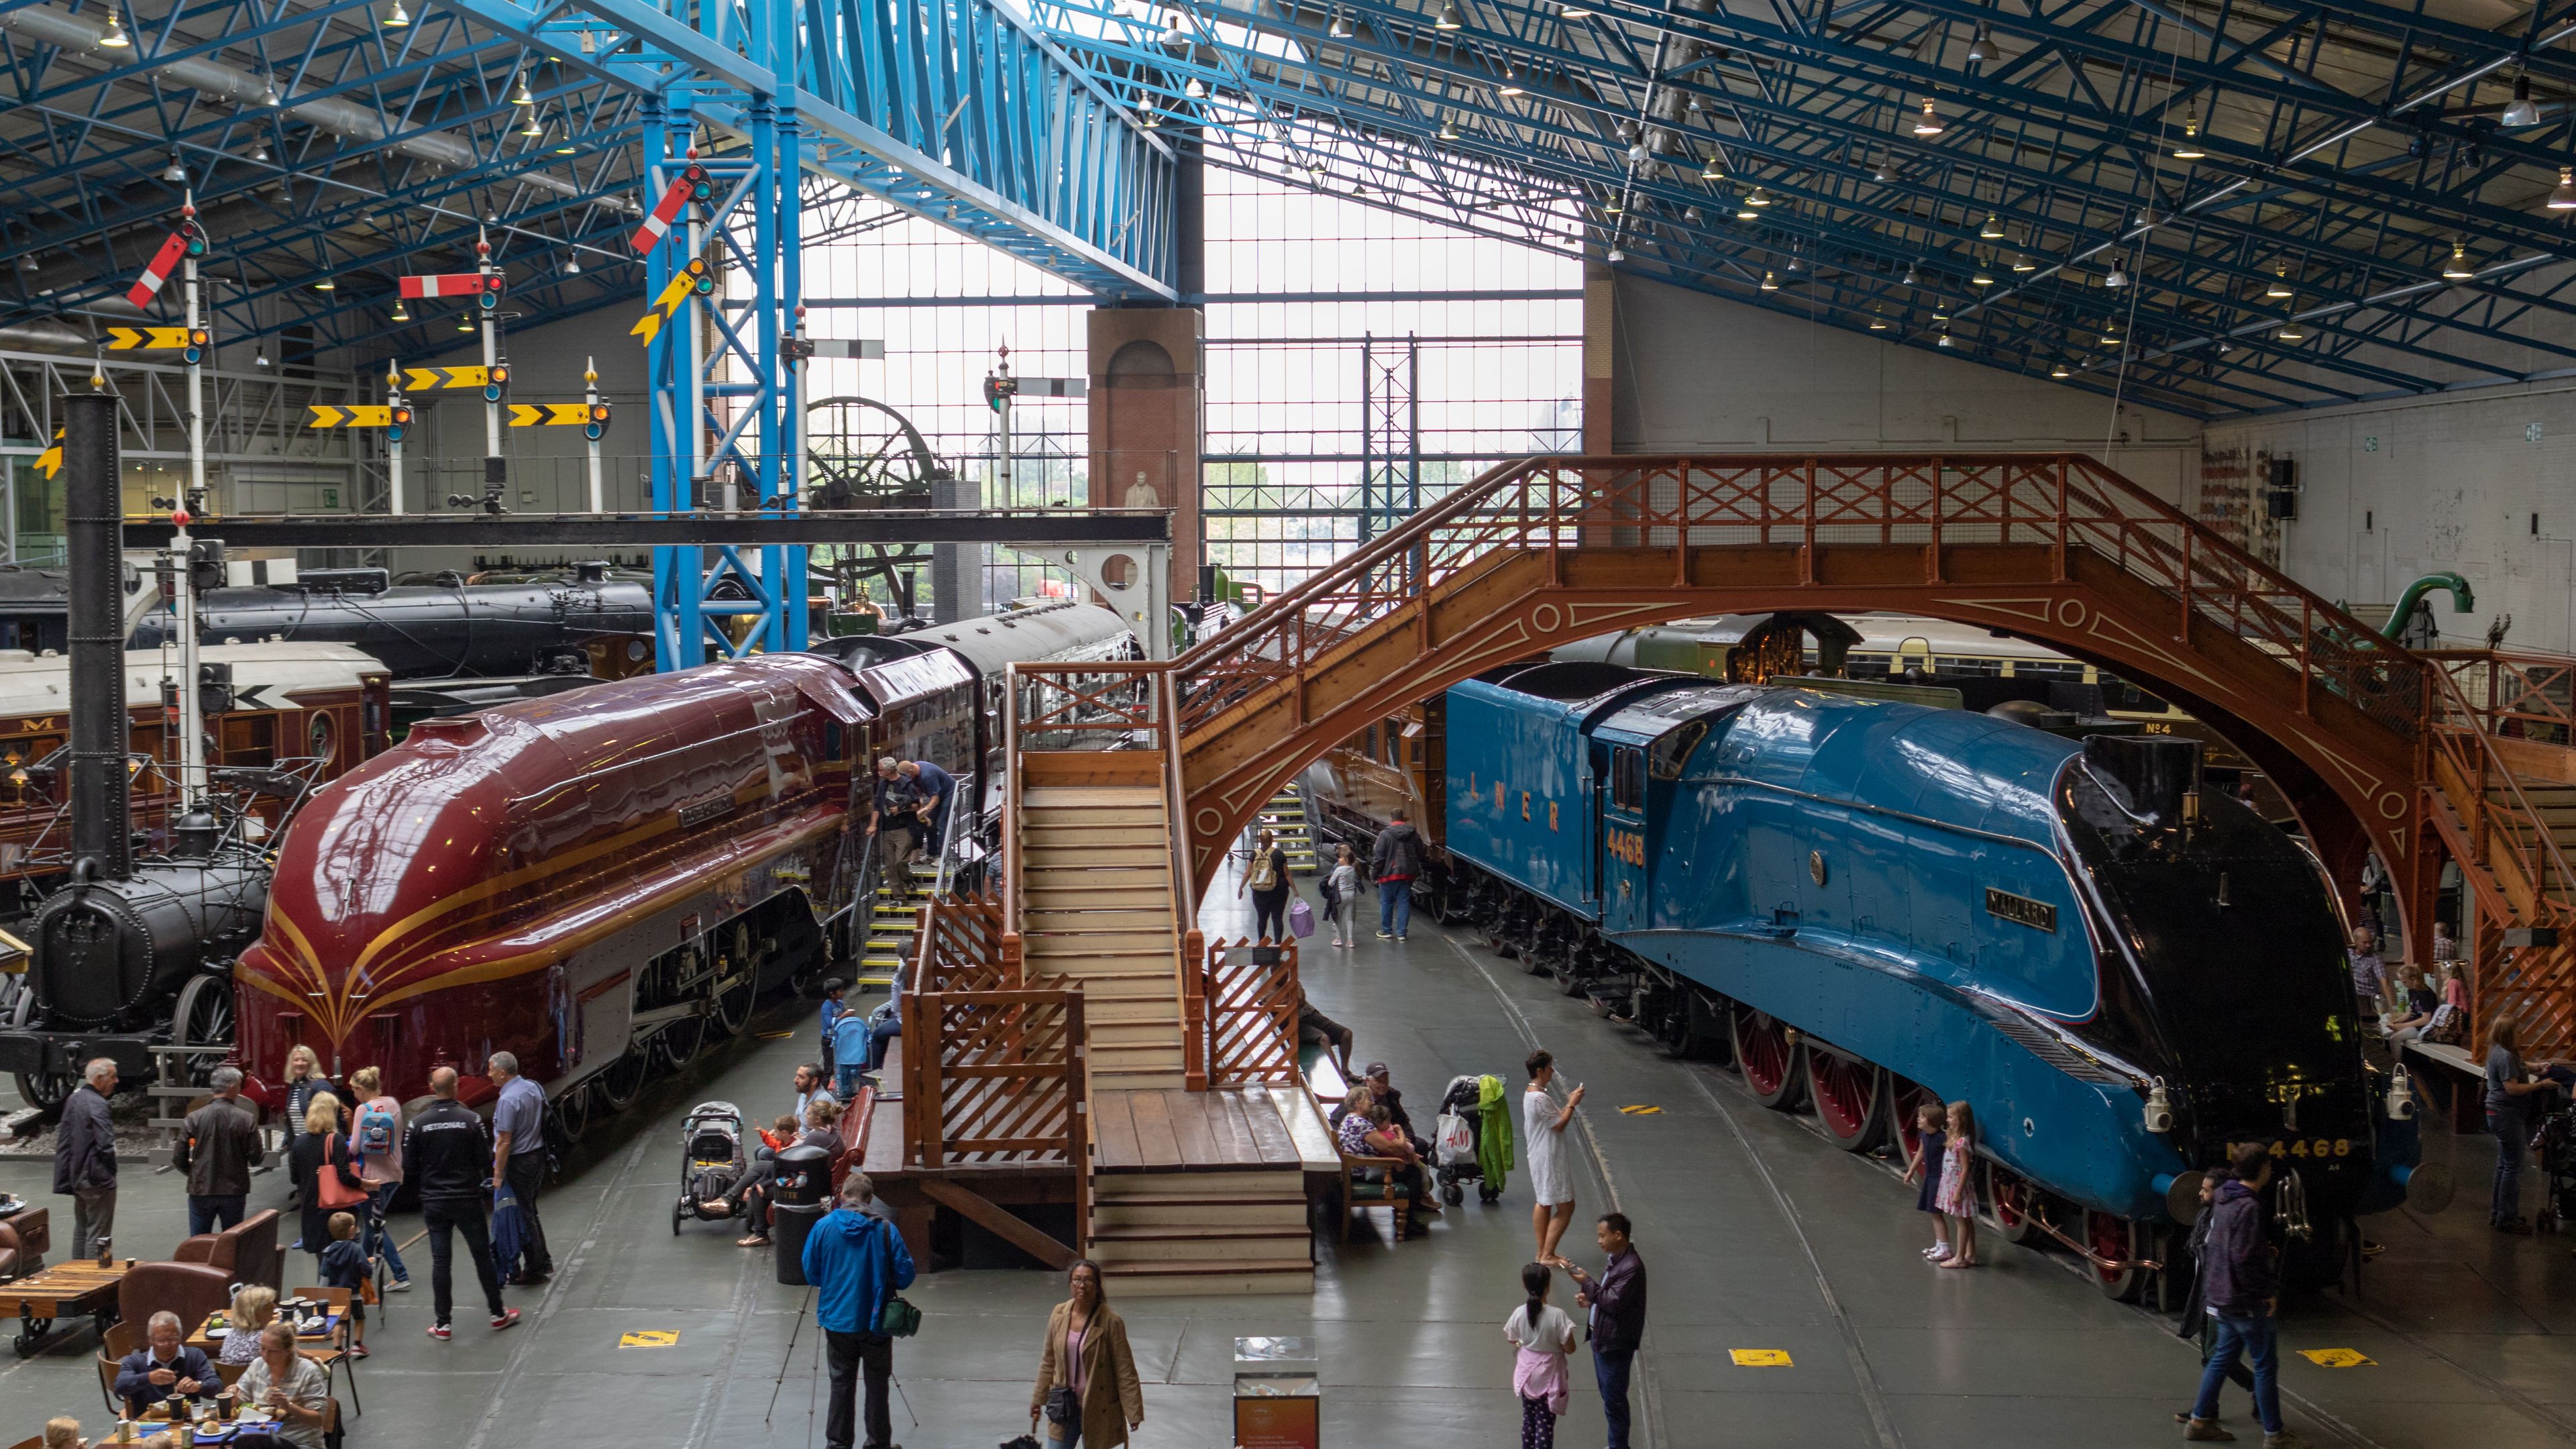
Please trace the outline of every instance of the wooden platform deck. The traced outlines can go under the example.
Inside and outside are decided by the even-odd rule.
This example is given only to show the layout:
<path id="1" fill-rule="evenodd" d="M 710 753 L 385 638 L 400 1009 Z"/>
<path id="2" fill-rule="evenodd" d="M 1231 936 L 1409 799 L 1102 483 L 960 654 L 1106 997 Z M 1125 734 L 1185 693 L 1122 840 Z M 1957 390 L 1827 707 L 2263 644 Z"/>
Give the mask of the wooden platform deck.
<path id="1" fill-rule="evenodd" d="M 1130 1090 L 1100 1092 L 1092 1103 L 1093 1164 L 1096 1173 L 1187 1173 L 1302 1169 L 1303 1158 L 1288 1125 L 1268 1099 L 1239 1091 Z"/>

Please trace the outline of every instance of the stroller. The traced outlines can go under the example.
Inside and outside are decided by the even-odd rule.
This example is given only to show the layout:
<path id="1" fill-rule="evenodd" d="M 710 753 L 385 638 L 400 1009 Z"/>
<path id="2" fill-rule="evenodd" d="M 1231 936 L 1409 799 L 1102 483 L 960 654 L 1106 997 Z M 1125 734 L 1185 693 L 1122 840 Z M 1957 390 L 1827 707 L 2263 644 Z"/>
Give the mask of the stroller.
<path id="1" fill-rule="evenodd" d="M 681 1133 L 682 1147 L 680 1193 L 673 1209 L 672 1230 L 677 1236 L 685 1220 L 717 1220 L 702 1209 L 701 1202 L 724 1197 L 748 1166 L 743 1143 L 744 1120 L 738 1108 L 729 1102 L 709 1101 L 694 1107 L 685 1119 Z"/>
<path id="2" fill-rule="evenodd" d="M 1463 1202 L 1465 1183 L 1477 1182 L 1479 1201 L 1488 1204 L 1498 1201 L 1503 1189 L 1502 1181 L 1484 1179 L 1477 1149 L 1482 1127 L 1478 1075 L 1470 1074 L 1453 1077 L 1442 1100 L 1434 1136 L 1435 1164 L 1442 1200 L 1453 1207 Z"/>

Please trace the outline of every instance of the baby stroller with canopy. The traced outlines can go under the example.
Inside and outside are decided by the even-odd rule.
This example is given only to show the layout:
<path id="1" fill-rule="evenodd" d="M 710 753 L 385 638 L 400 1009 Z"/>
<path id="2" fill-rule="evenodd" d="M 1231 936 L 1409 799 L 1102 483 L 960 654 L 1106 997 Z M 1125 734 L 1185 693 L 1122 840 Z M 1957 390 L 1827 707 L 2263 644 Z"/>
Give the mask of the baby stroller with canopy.
<path id="1" fill-rule="evenodd" d="M 705 1212 L 702 1203 L 723 1200 L 749 1166 L 743 1143 L 744 1118 L 738 1108 L 730 1102 L 708 1101 L 693 1108 L 684 1121 L 681 1134 L 682 1149 L 679 1195 L 673 1210 L 672 1229 L 676 1236 L 687 1219 L 716 1220 L 724 1215 Z"/>
<path id="2" fill-rule="evenodd" d="M 1480 1203 L 1497 1202 L 1503 1190 L 1503 1174 L 1509 1168 L 1508 1119 L 1505 1115 L 1498 1153 L 1487 1144 L 1485 1114 L 1508 1112 L 1498 1098 L 1492 1107 L 1483 1106 L 1484 1082 L 1499 1080 L 1467 1073 L 1452 1078 L 1442 1100 L 1434 1134 L 1435 1167 L 1443 1201 L 1454 1207 L 1463 1201 L 1465 1183 L 1476 1182 Z"/>

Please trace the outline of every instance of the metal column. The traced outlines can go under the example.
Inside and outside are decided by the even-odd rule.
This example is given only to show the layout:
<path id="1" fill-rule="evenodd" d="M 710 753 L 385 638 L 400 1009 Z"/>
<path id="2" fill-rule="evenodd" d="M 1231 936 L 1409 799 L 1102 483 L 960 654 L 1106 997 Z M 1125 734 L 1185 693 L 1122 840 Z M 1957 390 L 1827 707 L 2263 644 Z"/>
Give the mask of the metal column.
<path id="1" fill-rule="evenodd" d="M 1358 538 L 1361 543 L 1391 529 L 1420 508 L 1419 344 L 1415 334 L 1409 333 L 1400 348 L 1364 334 L 1362 354 L 1362 468 Z"/>

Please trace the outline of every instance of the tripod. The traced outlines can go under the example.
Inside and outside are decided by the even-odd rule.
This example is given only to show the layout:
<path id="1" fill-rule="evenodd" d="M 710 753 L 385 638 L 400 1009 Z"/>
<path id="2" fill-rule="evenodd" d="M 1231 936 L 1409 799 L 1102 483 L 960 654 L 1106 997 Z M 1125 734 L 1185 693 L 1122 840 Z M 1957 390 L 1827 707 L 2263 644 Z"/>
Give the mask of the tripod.
<path id="1" fill-rule="evenodd" d="M 815 1289 L 810 1285 L 798 1311 L 798 1317 L 774 1380 L 772 1397 L 764 1414 L 764 1428 L 769 1426 L 804 1323 L 810 1315 Z M 808 1449 L 812 1446 L 818 1407 L 817 1397 L 823 1377 L 822 1362 L 823 1335 L 818 1328 L 809 1366 L 809 1408 Z M 889 1379 L 896 1395 L 903 1403 L 908 1420 L 916 1430 L 921 1426 L 916 1412 L 912 1410 L 900 1380 L 889 1367 Z"/>

